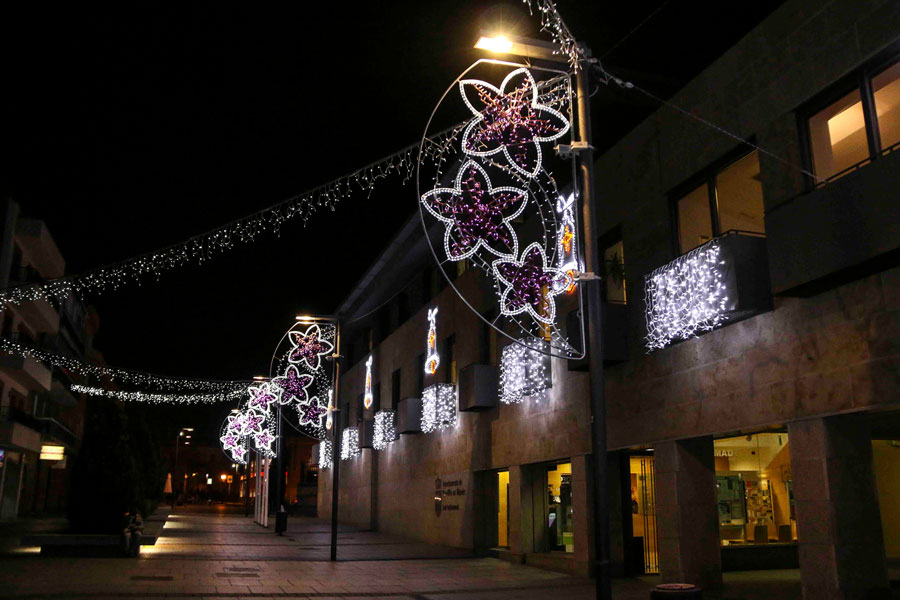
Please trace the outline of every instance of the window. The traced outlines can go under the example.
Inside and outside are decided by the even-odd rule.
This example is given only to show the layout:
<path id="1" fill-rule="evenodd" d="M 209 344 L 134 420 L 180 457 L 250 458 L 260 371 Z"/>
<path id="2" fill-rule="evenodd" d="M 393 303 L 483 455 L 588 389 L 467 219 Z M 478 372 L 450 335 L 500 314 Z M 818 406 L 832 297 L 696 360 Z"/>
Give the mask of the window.
<path id="1" fill-rule="evenodd" d="M 574 552 L 574 509 L 572 499 L 572 482 L 571 463 L 563 463 L 546 467 L 546 476 L 545 485 L 548 497 L 548 512 L 546 521 L 548 525 L 550 545 L 551 550 L 571 553 Z"/>
<path id="2" fill-rule="evenodd" d="M 397 369 L 392 372 L 391 385 L 391 396 L 392 402 L 390 408 L 396 410 L 399 405 L 399 402 L 401 398 L 401 369 Z"/>
<path id="3" fill-rule="evenodd" d="M 806 120 L 809 146 L 809 162 L 813 171 L 820 180 L 836 179 L 900 143 L 900 62 L 894 62 L 887 67 L 881 62 L 875 66 L 863 69 L 852 80 L 852 87 L 845 86 L 839 98 L 832 97 L 824 107 L 819 103 Z"/>
<path id="4" fill-rule="evenodd" d="M 617 226 L 600 238 L 600 246 L 603 250 L 604 280 L 602 292 L 604 301 L 616 304 L 626 304 L 625 266 L 624 257 L 624 246 L 622 240 L 621 227 Z"/>
<path id="5" fill-rule="evenodd" d="M 455 334 L 452 334 L 446 338 L 444 355 L 447 362 L 447 382 L 451 384 L 456 384 L 457 380 L 457 362 L 455 354 L 455 344 L 456 346 Z"/>
<path id="6" fill-rule="evenodd" d="M 758 152 L 754 150 L 726 164 L 723 168 L 715 168 L 701 176 L 702 184 L 693 186 L 676 200 L 678 243 L 680 253 L 685 253 L 728 231 L 764 233 L 764 209 Z"/>
<path id="7" fill-rule="evenodd" d="M 714 445 L 718 511 L 721 545 L 745 544 L 766 544 L 772 542 L 790 543 L 797 540 L 789 445 L 787 433 L 762 433 L 753 435 L 715 440 Z"/>

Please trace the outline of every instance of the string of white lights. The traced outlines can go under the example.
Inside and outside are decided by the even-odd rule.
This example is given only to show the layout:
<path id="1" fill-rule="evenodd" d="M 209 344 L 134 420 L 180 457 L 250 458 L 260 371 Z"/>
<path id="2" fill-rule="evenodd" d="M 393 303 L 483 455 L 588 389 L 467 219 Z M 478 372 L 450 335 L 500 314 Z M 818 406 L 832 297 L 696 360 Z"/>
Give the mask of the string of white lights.
<path id="1" fill-rule="evenodd" d="M 248 381 L 202 380 L 198 379 L 165 377 L 139 371 L 101 366 L 58 354 L 27 346 L 9 338 L 0 338 L 0 351 L 14 355 L 27 357 L 86 376 L 94 376 L 100 378 L 108 378 L 117 382 L 156 388 L 164 390 L 185 390 L 195 392 L 223 393 L 238 389 L 245 390 Z"/>
<path id="2" fill-rule="evenodd" d="M 333 445 L 330 439 L 324 439 L 319 443 L 318 452 L 318 463 L 319 469 L 330 469 L 333 465 Z"/>
<path id="3" fill-rule="evenodd" d="M 341 456 L 341 460 L 346 460 L 354 458 L 360 454 L 359 441 L 359 432 L 357 427 L 348 427 L 342 431 Z"/>
<path id="4" fill-rule="evenodd" d="M 391 443 L 397 439 L 397 434 L 395 424 L 395 412 L 392 410 L 382 410 L 375 413 L 373 428 L 373 438 L 372 445 L 375 450 L 384 450 L 390 442 Z"/>
<path id="5" fill-rule="evenodd" d="M 167 403 L 182 404 L 207 404 L 232 401 L 244 394 L 243 390 L 235 390 L 223 393 L 170 394 L 149 393 L 138 391 L 132 391 L 110 390 L 77 384 L 69 386 L 73 393 L 83 393 L 93 396 L 109 397 L 123 401 L 129 401 L 159 404 Z"/>
<path id="6" fill-rule="evenodd" d="M 550 34 L 554 42 L 559 48 L 559 53 L 566 56 L 572 69 L 576 71 L 579 69 L 579 61 L 583 56 L 583 52 L 577 41 L 563 20 L 553 0 L 522 0 L 529 8 L 530 14 L 534 14 L 534 2 L 540 14 L 541 29 Z"/>
<path id="7" fill-rule="evenodd" d="M 454 385 L 443 383 L 436 383 L 423 390 L 422 399 L 423 403 L 421 423 L 421 428 L 424 433 L 430 433 L 434 431 L 456 425 L 458 416 L 456 398 L 456 389 Z"/>
<path id="8" fill-rule="evenodd" d="M 541 350 L 542 340 L 532 338 L 523 340 L 519 343 L 510 344 L 503 348 L 501 361 L 499 386 L 501 402 L 505 404 L 513 404 L 522 402 L 526 397 L 542 397 L 544 393 L 550 386 L 550 374 L 545 362 L 550 358 Z"/>

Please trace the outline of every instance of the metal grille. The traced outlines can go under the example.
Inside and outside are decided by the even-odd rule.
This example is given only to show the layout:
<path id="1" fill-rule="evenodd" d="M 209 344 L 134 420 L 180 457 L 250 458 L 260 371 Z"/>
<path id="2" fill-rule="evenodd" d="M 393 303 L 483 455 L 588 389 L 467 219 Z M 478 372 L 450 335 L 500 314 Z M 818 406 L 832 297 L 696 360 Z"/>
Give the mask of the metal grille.
<path id="1" fill-rule="evenodd" d="M 640 457 L 640 475 L 642 483 L 642 503 L 644 507 L 644 512 L 642 517 L 644 529 L 644 573 L 659 573 L 658 542 L 655 497 L 655 461 L 653 457 Z"/>

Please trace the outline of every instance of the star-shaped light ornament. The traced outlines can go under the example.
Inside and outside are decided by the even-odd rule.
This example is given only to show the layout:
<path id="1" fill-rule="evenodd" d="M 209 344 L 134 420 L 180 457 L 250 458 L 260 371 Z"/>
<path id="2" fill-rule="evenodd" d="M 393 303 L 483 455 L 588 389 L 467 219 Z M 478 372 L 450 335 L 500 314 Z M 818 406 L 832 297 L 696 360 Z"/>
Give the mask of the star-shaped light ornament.
<path id="1" fill-rule="evenodd" d="M 271 407 L 279 401 L 282 394 L 282 389 L 279 385 L 274 385 L 268 382 L 258 384 L 249 386 L 248 389 L 249 399 L 246 405 L 252 410 L 263 414 L 268 415 Z"/>
<path id="2" fill-rule="evenodd" d="M 467 160 L 458 171 L 453 189 L 438 187 L 424 194 L 420 200 L 429 213 L 445 224 L 444 247 L 447 257 L 453 261 L 462 260 L 472 255 L 482 248 L 501 258 L 515 258 L 518 251 L 518 240 L 510 222 L 521 214 L 528 202 L 528 193 L 521 189 L 508 186 L 494 188 L 487 174 L 481 166 L 471 160 Z"/>
<path id="3" fill-rule="evenodd" d="M 298 404 L 297 408 L 300 425 L 309 425 L 318 428 L 322 426 L 323 417 L 324 419 L 330 410 L 320 404 L 317 397 L 313 397 L 306 402 Z"/>
<path id="4" fill-rule="evenodd" d="M 570 128 L 569 122 L 562 113 L 550 107 L 539 103 L 537 87 L 531 72 L 521 67 L 508 74 L 499 88 L 480 80 L 460 80 L 459 85 L 463 100 L 475 117 L 465 128 L 462 138 L 462 149 L 465 154 L 482 157 L 502 153 L 513 170 L 526 177 L 533 178 L 539 173 L 542 163 L 542 154 L 540 142 L 551 142 L 563 136 Z"/>
<path id="5" fill-rule="evenodd" d="M 282 392 L 279 400 L 280 404 L 285 405 L 295 401 L 299 403 L 307 401 L 309 397 L 307 390 L 314 381 L 313 375 L 299 373 L 297 366 L 291 365 L 285 370 L 284 376 L 273 378 L 274 387 L 278 387 Z"/>
<path id="6" fill-rule="evenodd" d="M 294 365 L 304 362 L 310 370 L 318 370 L 321 364 L 321 357 L 332 353 L 334 347 L 331 343 L 323 338 L 321 330 L 317 324 L 313 324 L 303 333 L 292 331 L 288 334 L 292 347 L 287 360 Z"/>
<path id="7" fill-rule="evenodd" d="M 230 453 L 232 458 L 234 462 L 241 464 L 246 464 L 246 458 L 247 448 L 241 444 L 230 449 Z"/>
<path id="8" fill-rule="evenodd" d="M 231 433 L 234 433 L 238 435 L 243 435 L 244 425 L 244 416 L 242 413 L 228 414 L 227 421 L 226 430 Z"/>
<path id="9" fill-rule="evenodd" d="M 243 433 L 246 435 L 255 435 L 261 433 L 265 428 L 264 426 L 266 419 L 265 415 L 257 413 L 251 410 L 243 414 Z"/>
<path id="10" fill-rule="evenodd" d="M 254 444 L 256 449 L 261 452 L 268 455 L 272 455 L 273 453 L 271 446 L 275 440 L 275 436 L 270 433 L 268 429 L 263 429 L 262 431 L 254 435 Z"/>
<path id="11" fill-rule="evenodd" d="M 571 275 L 557 268 L 548 268 L 546 256 L 540 245 L 534 242 L 523 251 L 521 260 L 504 261 L 499 259 L 493 262 L 493 271 L 499 282 L 505 286 L 501 296 L 501 311 L 504 315 L 511 316 L 526 312 L 540 323 L 551 324 L 555 321 L 556 310 L 554 297 L 567 289 L 573 282 Z"/>
<path id="12" fill-rule="evenodd" d="M 241 436 L 231 431 L 227 431 L 224 435 L 220 437 L 223 449 L 230 450 L 240 445 L 241 441 Z"/>

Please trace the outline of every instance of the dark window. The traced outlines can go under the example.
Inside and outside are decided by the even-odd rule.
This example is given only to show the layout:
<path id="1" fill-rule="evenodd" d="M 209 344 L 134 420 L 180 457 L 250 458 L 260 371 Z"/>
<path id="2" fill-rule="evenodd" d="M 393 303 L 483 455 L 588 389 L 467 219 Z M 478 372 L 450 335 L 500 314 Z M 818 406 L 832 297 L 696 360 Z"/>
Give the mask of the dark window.
<path id="1" fill-rule="evenodd" d="M 393 371 L 391 381 L 391 408 L 395 410 L 398 406 L 401 399 L 401 369 L 397 369 Z"/>
<path id="2" fill-rule="evenodd" d="M 371 409 L 374 412 L 381 410 L 381 389 L 380 382 L 376 382 L 373 387 L 373 399 Z"/>
<path id="3" fill-rule="evenodd" d="M 726 161 L 724 166 L 714 167 L 705 173 L 682 193 L 676 195 L 677 240 L 680 253 L 684 253 L 708 241 L 729 231 L 764 233 L 764 210 L 758 153 L 754 150 L 741 156 L 735 160 Z"/>
<path id="4" fill-rule="evenodd" d="M 452 334 L 446 338 L 445 345 L 444 360 L 446 360 L 446 381 L 451 384 L 455 384 L 457 381 L 457 360 L 455 354 L 455 334 Z"/>
<path id="5" fill-rule="evenodd" d="M 420 393 L 423 389 L 424 391 L 425 383 L 425 372 L 424 370 L 425 354 L 423 353 L 417 356 L 415 364 L 415 371 L 417 374 L 417 388 Z"/>
<path id="6" fill-rule="evenodd" d="M 808 145 L 808 162 L 820 182 L 837 178 L 900 144 L 900 65 L 895 56 L 889 61 L 880 60 L 863 68 L 835 90 L 830 90 L 806 112 L 805 122 Z"/>
<path id="7" fill-rule="evenodd" d="M 626 292 L 624 250 L 621 232 L 621 227 L 616 227 L 601 238 L 600 245 L 603 250 L 604 277 L 602 291 L 604 301 L 616 304 L 625 304 L 627 299 Z"/>

